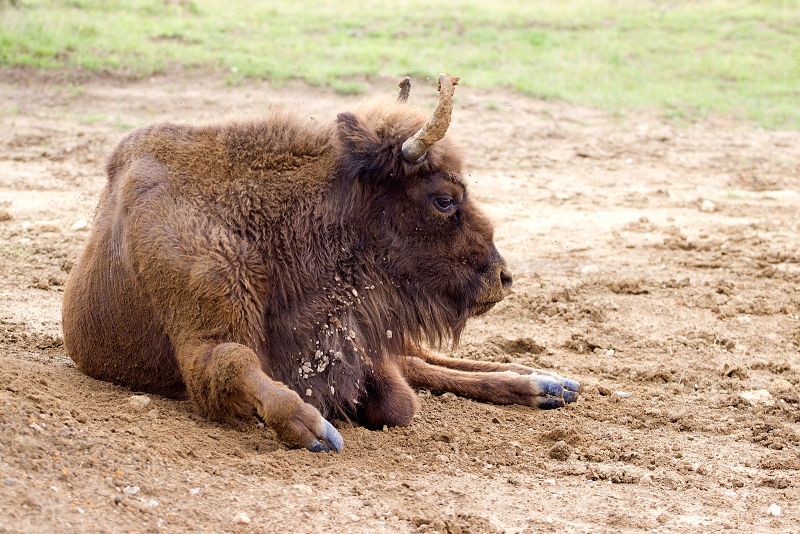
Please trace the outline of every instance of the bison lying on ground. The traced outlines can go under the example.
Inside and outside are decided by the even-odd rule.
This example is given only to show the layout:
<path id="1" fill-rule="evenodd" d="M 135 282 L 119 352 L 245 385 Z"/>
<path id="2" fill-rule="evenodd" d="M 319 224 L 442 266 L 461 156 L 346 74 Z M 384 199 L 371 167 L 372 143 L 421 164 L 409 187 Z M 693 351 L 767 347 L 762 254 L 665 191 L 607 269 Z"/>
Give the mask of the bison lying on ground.
<path id="1" fill-rule="evenodd" d="M 419 407 L 412 387 L 426 387 L 499 403 L 554 408 L 577 399 L 578 383 L 518 365 L 459 360 L 435 355 L 420 346 L 458 339 L 468 318 L 485 313 L 503 298 L 513 279 L 493 242 L 493 227 L 468 196 L 458 149 L 444 135 L 450 121 L 455 78 L 440 75 L 440 102 L 430 119 L 406 104 L 408 80 L 396 102 L 378 98 L 328 124 L 317 124 L 280 111 L 256 120 L 199 127 L 165 124 L 138 129 L 120 142 L 107 163 L 108 183 L 102 192 L 90 240 L 66 287 L 63 308 L 64 339 L 69 356 L 90 376 L 173 397 L 188 395 L 204 414 L 217 420 L 256 414 L 285 441 L 317 451 L 341 450 L 343 438 L 325 418 L 351 418 L 371 428 L 408 424 Z"/>

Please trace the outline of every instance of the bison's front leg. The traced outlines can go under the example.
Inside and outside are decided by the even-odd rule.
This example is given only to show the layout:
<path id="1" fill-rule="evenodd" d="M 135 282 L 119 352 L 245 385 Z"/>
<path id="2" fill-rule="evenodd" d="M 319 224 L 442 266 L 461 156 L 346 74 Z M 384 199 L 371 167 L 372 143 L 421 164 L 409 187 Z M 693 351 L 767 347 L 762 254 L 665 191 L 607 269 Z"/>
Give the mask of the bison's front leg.
<path id="1" fill-rule="evenodd" d="M 405 426 L 409 424 L 419 407 L 416 395 L 405 379 L 398 365 L 392 361 L 381 361 L 375 363 L 365 385 L 366 394 L 358 414 L 358 422 L 369 428 L 379 429 L 385 426 Z"/>
<path id="2" fill-rule="evenodd" d="M 299 395 L 282 384 L 272 380 L 262 371 L 257 355 L 250 349 L 238 343 L 206 344 L 189 344 L 178 349 L 178 357 L 189 394 L 200 409 L 214 419 L 225 419 L 252 414 L 254 408 L 259 417 L 274 430 L 282 441 L 303 446 L 314 452 L 340 451 L 343 445 L 342 438 L 335 428 L 311 405 L 302 401 Z"/>
<path id="3" fill-rule="evenodd" d="M 488 372 L 472 372 L 453 369 L 431 364 L 417 357 L 411 357 L 406 360 L 405 374 L 411 386 L 424 387 L 451 392 L 464 396 L 484 400 L 497 404 L 521 404 L 546 409 L 558 408 L 578 399 L 579 383 L 551 373 L 540 374 L 533 370 L 533 374 L 522 374 L 512 371 Z"/>

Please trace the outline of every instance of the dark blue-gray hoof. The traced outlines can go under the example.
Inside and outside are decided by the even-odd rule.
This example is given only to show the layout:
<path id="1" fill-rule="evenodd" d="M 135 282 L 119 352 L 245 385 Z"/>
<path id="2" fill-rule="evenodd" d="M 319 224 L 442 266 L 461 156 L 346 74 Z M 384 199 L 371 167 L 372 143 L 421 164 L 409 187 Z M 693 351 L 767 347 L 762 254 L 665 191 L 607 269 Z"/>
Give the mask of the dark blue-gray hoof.
<path id="1" fill-rule="evenodd" d="M 575 402 L 578 398 L 578 392 L 580 388 L 580 384 L 576 381 L 567 379 L 554 375 L 542 375 L 531 375 L 530 390 L 534 397 L 533 405 L 543 409 L 551 409 L 563 407 L 565 404 Z"/>
<path id="2" fill-rule="evenodd" d="M 343 447 L 343 439 L 334 426 L 323 418 L 323 429 L 319 439 L 307 447 L 308 450 L 312 452 L 329 452 L 332 450 L 339 453 Z"/>

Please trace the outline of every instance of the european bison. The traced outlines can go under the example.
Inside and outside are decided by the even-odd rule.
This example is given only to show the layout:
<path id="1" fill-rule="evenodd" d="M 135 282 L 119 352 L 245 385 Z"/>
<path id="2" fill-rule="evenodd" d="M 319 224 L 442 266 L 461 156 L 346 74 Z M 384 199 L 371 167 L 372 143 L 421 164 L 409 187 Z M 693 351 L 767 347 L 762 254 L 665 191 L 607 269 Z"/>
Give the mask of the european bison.
<path id="1" fill-rule="evenodd" d="M 204 415 L 218 420 L 256 414 L 286 442 L 317 451 L 341 450 L 343 439 L 326 418 L 349 418 L 371 428 L 408 424 L 419 407 L 412 387 L 432 388 L 497 403 L 555 408 L 577 399 L 578 383 L 519 365 L 459 360 L 440 356 L 421 347 L 458 339 L 468 319 L 491 309 L 511 286 L 512 277 L 493 243 L 493 226 L 469 197 L 461 172 L 462 156 L 445 134 L 449 124 L 456 78 L 442 74 L 439 79 L 440 102 L 431 117 L 407 104 L 408 80 L 398 100 L 374 99 L 326 124 L 307 121 L 281 110 L 255 120 L 196 127 L 166 123 L 138 129 L 121 141 L 107 163 L 108 183 L 101 195 L 90 240 L 67 285 L 63 305 L 64 340 L 69 355 L 88 376 L 171 397 L 189 396 Z"/>

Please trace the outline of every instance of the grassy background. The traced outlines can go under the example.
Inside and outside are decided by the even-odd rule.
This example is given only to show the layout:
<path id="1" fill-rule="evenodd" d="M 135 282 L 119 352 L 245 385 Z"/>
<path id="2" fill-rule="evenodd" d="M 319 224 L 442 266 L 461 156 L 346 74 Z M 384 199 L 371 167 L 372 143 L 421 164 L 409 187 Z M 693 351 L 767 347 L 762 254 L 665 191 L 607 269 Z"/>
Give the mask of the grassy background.
<path id="1" fill-rule="evenodd" d="M 146 76 L 175 66 L 219 70 L 233 83 L 246 77 L 268 78 L 278 83 L 296 77 L 345 92 L 359 92 L 378 74 L 424 78 L 445 71 L 460 75 L 467 86 L 509 86 L 537 97 L 556 98 L 613 111 L 648 108 L 679 118 L 715 113 L 736 115 L 770 128 L 800 129 L 800 1 L 725 1 L 665 2 L 622 0 L 506 0 L 489 2 L 485 0 L 297 0 L 292 2 L 225 0 L 0 0 L 0 66 L 25 65 L 43 69 L 83 68 L 130 76 Z"/>

